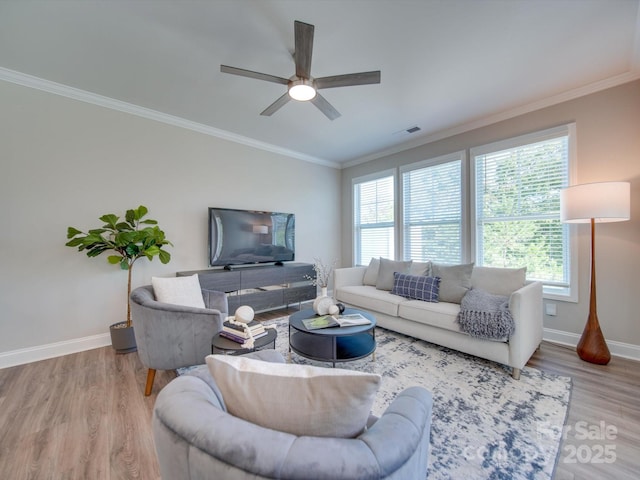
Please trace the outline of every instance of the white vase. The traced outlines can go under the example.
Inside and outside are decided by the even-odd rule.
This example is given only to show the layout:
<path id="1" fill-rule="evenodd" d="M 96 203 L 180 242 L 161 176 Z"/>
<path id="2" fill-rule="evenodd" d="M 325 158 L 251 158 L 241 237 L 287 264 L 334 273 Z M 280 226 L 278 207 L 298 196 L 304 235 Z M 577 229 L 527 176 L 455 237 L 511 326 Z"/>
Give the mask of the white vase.
<path id="1" fill-rule="evenodd" d="M 321 292 L 319 296 L 314 300 L 313 305 L 313 310 L 319 315 L 327 315 L 331 306 L 333 305 L 333 300 L 327 296 L 327 287 L 321 287 Z"/>

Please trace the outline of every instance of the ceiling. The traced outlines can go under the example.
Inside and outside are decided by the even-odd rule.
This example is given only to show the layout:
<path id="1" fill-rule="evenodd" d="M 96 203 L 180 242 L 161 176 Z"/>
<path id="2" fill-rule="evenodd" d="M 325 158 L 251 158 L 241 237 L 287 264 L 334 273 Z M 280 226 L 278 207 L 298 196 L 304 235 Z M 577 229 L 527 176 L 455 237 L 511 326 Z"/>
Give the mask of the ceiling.
<path id="1" fill-rule="evenodd" d="M 335 166 L 350 165 L 574 97 L 640 78 L 640 27 L 639 0 L 343 0 L 292 0 L 73 1 L 1 0 L 0 5 L 0 78 L 100 103 L 105 97 L 123 109 L 299 158 Z M 332 122 L 310 103 L 291 101 L 269 118 L 259 113 L 286 91 L 286 86 L 220 73 L 220 63 L 288 78 L 293 74 L 294 19 L 316 25 L 311 75 L 319 77 L 381 69 L 381 84 L 325 89 L 321 94 L 343 115 Z M 416 125 L 421 129 L 412 135 L 405 131 Z"/>

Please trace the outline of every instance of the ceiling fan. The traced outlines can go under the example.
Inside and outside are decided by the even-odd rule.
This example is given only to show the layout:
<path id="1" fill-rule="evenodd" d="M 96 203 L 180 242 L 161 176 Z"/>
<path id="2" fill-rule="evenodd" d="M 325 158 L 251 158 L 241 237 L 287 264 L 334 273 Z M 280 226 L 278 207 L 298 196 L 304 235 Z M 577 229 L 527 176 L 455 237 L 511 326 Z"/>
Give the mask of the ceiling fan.
<path id="1" fill-rule="evenodd" d="M 264 110 L 261 115 L 270 116 L 292 99 L 300 101 L 310 101 L 331 120 L 338 118 L 341 114 L 322 96 L 317 91 L 321 89 L 380 83 L 380 71 L 374 71 L 339 75 L 315 78 L 310 75 L 313 46 L 314 26 L 300 21 L 294 21 L 295 35 L 295 50 L 294 54 L 295 68 L 295 75 L 287 79 L 272 75 L 224 65 L 220 65 L 221 72 L 287 85 L 287 92 Z"/>

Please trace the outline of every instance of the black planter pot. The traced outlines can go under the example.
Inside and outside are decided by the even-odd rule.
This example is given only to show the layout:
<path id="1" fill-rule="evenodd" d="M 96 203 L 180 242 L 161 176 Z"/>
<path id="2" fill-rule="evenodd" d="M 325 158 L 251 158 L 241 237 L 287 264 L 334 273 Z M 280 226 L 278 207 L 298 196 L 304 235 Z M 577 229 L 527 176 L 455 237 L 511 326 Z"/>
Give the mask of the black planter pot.
<path id="1" fill-rule="evenodd" d="M 131 353 L 137 351 L 137 346 L 134 334 L 133 326 L 126 327 L 126 322 L 120 322 L 110 326 L 110 331 L 112 346 L 117 354 Z"/>

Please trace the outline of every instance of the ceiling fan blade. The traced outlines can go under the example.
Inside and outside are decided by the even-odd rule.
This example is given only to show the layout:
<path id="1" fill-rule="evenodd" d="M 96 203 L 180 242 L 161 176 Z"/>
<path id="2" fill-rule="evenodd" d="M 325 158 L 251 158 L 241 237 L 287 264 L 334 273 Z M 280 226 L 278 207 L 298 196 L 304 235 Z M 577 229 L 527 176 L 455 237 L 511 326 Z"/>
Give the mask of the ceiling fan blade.
<path id="1" fill-rule="evenodd" d="M 287 103 L 288 103 L 291 98 L 287 92 L 280 97 L 273 103 L 264 110 L 260 115 L 266 116 L 270 116 L 278 110 Z"/>
<path id="2" fill-rule="evenodd" d="M 313 47 L 314 27 L 315 26 L 298 21 L 294 21 L 295 39 L 295 48 L 294 57 L 296 68 L 296 76 L 307 79 L 311 78 L 310 77 L 311 64 Z"/>
<path id="3" fill-rule="evenodd" d="M 287 79 L 271 75 L 230 66 L 224 65 L 220 65 L 220 72 L 225 73 L 232 74 L 255 79 L 267 81 L 280 84 L 288 85 L 289 80 Z"/>
<path id="4" fill-rule="evenodd" d="M 370 84 L 376 84 L 380 83 L 381 75 L 381 71 L 372 71 L 370 72 L 364 72 L 340 75 L 324 77 L 315 79 L 316 87 L 320 89 L 340 87 Z"/>
<path id="5" fill-rule="evenodd" d="M 318 93 L 316 93 L 316 96 L 310 100 L 320 111 L 332 121 L 341 116 L 341 114 L 323 97 Z"/>

